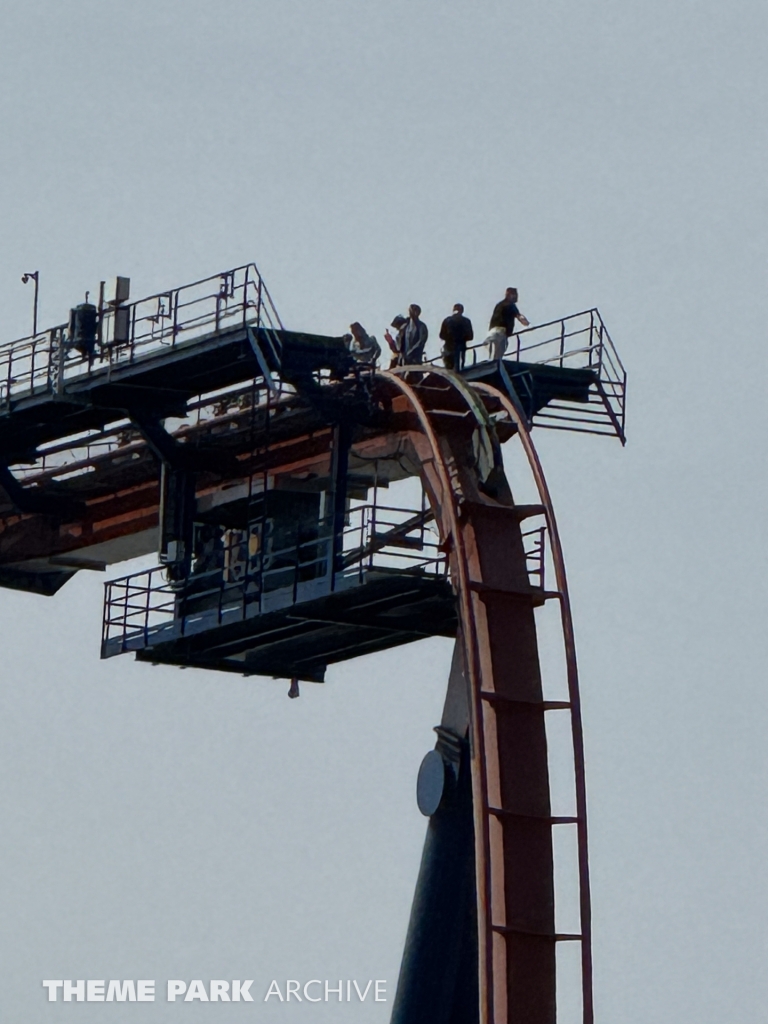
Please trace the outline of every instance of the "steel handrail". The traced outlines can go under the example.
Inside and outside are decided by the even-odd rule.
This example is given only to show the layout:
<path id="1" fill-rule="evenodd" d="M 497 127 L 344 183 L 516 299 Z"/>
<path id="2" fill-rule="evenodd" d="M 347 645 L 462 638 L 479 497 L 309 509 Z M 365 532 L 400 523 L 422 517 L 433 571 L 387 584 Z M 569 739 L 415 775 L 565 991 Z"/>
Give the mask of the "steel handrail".
<path id="1" fill-rule="evenodd" d="M 117 363 L 134 362 L 138 354 L 153 346 L 174 346 L 182 334 L 199 331 L 204 326 L 211 325 L 215 334 L 224 322 L 242 317 L 243 322 L 265 323 L 268 329 L 274 330 L 275 323 L 282 325 L 270 295 L 255 264 L 251 263 L 137 300 L 119 308 L 127 311 L 129 324 L 127 338 L 114 339 L 115 307 L 100 310 L 98 345 L 94 353 L 73 355 L 72 350 L 67 350 L 67 324 L 60 324 L 41 332 L 0 345 L 0 398 L 5 405 L 15 394 L 60 389 L 64 379 L 90 376 L 94 371 Z M 189 297 L 189 293 L 214 282 L 219 286 L 216 290 Z M 197 312 L 184 321 L 184 311 L 199 307 Z M 201 303 L 207 308 L 199 312 Z"/>
<path id="2" fill-rule="evenodd" d="M 148 623 L 151 615 L 172 620 L 178 615 L 177 600 L 186 597 L 198 599 L 219 595 L 219 618 L 225 608 L 230 610 L 249 599 L 244 588 L 258 581 L 258 595 L 264 594 L 266 580 L 288 573 L 294 573 L 293 587 L 295 592 L 300 581 L 297 574 L 317 565 L 330 565 L 333 538 L 323 535 L 267 553 L 268 560 L 285 559 L 286 565 L 268 567 L 261 562 L 256 573 L 250 570 L 246 559 L 242 576 L 235 579 L 227 578 L 226 555 L 244 544 L 247 531 L 238 529 L 239 536 L 221 549 L 222 564 L 200 573 L 191 572 L 178 590 L 166 580 L 166 566 L 157 566 L 108 581 L 105 585 L 104 641 L 134 637 L 144 631 L 146 639 L 153 628 L 163 628 L 164 622 Z M 377 529 L 388 528 L 397 535 L 411 533 L 421 524 L 409 525 L 408 520 L 392 519 L 392 513 L 411 518 L 421 514 L 401 507 L 364 504 L 349 510 L 352 521 L 343 531 L 343 536 L 361 535 L 364 550 L 353 551 L 356 558 L 337 575 L 348 578 L 367 569 L 407 567 L 438 573 L 447 570 L 447 560 L 436 542 L 422 532 L 420 551 L 404 551 L 382 541 L 384 536 L 375 534 Z M 377 564 L 375 556 L 395 562 L 395 566 Z M 193 593 L 187 590 L 188 584 L 196 584 Z M 205 580 L 216 581 L 215 585 L 205 586 Z M 301 557 L 302 550 L 314 557 Z"/>

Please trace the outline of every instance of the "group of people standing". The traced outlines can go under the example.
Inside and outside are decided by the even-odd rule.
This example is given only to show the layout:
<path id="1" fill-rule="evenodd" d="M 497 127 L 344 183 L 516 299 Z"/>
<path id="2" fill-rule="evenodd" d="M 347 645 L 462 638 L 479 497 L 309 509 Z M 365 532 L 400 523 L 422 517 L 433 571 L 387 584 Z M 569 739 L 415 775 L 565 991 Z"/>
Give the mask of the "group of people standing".
<path id="1" fill-rule="evenodd" d="M 408 307 L 408 316 L 397 315 L 389 325 L 396 332 L 394 336 L 388 328 L 383 334 L 392 354 L 390 367 L 418 364 L 424 362 L 424 353 L 429 334 L 427 326 L 421 319 L 421 309 L 416 303 Z M 464 305 L 456 302 L 450 315 L 443 320 L 439 336 L 443 343 L 442 358 L 446 369 L 463 371 L 468 343 L 475 339 L 471 320 L 464 315 Z M 517 307 L 518 293 L 516 288 L 507 288 L 504 298 L 495 306 L 490 320 L 488 334 L 484 341 L 488 346 L 490 359 L 499 360 L 503 357 L 516 322 L 528 327 L 529 322 Z M 381 347 L 376 338 L 368 334 L 358 321 L 350 325 L 350 334 L 345 336 L 350 352 L 358 363 L 375 366 L 381 355 Z"/>

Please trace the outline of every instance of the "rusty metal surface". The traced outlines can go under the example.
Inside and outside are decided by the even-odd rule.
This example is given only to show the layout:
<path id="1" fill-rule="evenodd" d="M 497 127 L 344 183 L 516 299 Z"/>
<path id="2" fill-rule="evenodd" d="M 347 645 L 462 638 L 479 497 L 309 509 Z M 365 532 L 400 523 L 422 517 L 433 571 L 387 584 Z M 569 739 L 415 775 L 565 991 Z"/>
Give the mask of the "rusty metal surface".
<path id="1" fill-rule="evenodd" d="M 591 903 L 589 873 L 585 763 L 582 718 L 575 640 L 564 557 L 552 501 L 539 457 L 532 440 L 524 414 L 510 397 L 492 388 L 481 385 L 477 388 L 502 407 L 515 424 L 536 485 L 546 518 L 556 580 L 556 592 L 559 599 L 566 666 L 574 757 L 578 844 L 581 945 L 583 1016 L 584 1024 L 594 1024 L 591 939 Z"/>
<path id="2" fill-rule="evenodd" d="M 479 1007 L 481 1024 L 502 1024 L 509 1020 L 524 1020 L 536 1024 L 555 1024 L 557 1010 L 555 945 L 558 941 L 576 939 L 582 946 L 583 1024 L 592 1022 L 591 973 L 584 775 L 575 655 L 562 556 L 549 494 L 522 414 L 505 396 L 490 388 L 472 389 L 446 370 L 406 369 L 381 375 L 405 396 L 417 417 L 420 431 L 411 436 L 444 546 L 448 552 L 458 603 L 469 697 L 479 952 Z M 549 705 L 543 699 L 534 614 L 537 595 L 529 580 L 520 523 L 524 513 L 516 507 L 499 465 L 491 423 L 484 406 L 485 396 L 493 398 L 515 424 L 533 472 L 552 537 L 556 577 L 563 618 L 574 741 L 581 892 L 581 935 L 557 935 L 555 924 L 552 826 L 556 821 L 551 812 L 544 717 Z"/>

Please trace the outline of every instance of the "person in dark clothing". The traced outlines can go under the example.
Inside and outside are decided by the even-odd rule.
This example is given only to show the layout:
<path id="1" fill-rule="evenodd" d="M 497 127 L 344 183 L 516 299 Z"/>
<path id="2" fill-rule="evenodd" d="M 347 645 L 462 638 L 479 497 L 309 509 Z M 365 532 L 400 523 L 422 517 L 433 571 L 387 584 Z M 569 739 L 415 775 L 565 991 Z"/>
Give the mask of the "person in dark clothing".
<path id="1" fill-rule="evenodd" d="M 403 347 L 403 335 L 405 326 L 408 324 L 408 318 L 398 314 L 393 320 L 390 326 L 396 330 L 396 336 L 393 338 L 389 330 L 384 331 L 384 337 L 392 353 L 392 359 L 390 365 L 390 370 L 401 364 L 401 358 Z"/>
<path id="2" fill-rule="evenodd" d="M 402 346 L 400 356 L 400 365 L 415 365 L 423 362 L 424 351 L 428 336 L 428 328 L 420 319 L 421 307 L 416 304 L 411 304 L 408 310 L 409 318 L 402 331 Z"/>
<path id="3" fill-rule="evenodd" d="M 489 326 L 489 333 L 485 340 L 489 347 L 489 355 L 491 359 L 498 360 L 502 358 L 506 350 L 508 343 L 507 339 L 513 334 L 516 319 L 524 326 L 529 326 L 529 321 L 517 308 L 518 292 L 516 288 L 507 288 L 504 299 L 499 302 L 494 308 Z"/>
<path id="4" fill-rule="evenodd" d="M 463 370 L 467 343 L 472 340 L 474 336 L 471 321 L 463 315 L 465 309 L 461 303 L 457 303 L 453 307 L 452 315 L 444 319 L 440 332 L 440 337 L 444 344 L 442 355 L 444 364 L 447 369 Z"/>

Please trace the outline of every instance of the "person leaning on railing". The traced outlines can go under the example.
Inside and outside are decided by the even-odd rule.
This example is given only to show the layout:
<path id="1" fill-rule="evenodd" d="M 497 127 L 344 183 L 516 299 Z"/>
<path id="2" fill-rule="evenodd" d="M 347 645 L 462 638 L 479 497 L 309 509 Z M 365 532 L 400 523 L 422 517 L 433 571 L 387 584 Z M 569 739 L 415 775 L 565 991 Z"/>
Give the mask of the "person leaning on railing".
<path id="1" fill-rule="evenodd" d="M 489 326 L 489 332 L 484 342 L 489 348 L 489 358 L 493 360 L 500 360 L 506 351 L 509 337 L 513 334 L 516 319 L 524 326 L 529 326 L 529 321 L 519 310 L 516 304 L 518 299 L 518 289 L 510 287 L 506 289 L 505 298 L 494 307 Z"/>

